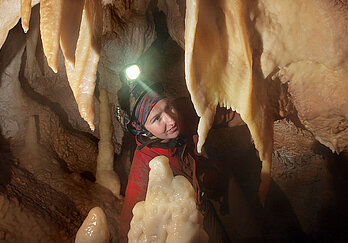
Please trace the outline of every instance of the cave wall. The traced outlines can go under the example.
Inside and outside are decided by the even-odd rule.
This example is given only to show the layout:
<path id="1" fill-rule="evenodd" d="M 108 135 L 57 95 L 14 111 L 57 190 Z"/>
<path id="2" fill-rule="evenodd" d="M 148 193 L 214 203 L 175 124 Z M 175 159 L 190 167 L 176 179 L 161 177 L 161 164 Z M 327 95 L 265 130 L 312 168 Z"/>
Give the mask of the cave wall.
<path id="1" fill-rule="evenodd" d="M 99 131 L 91 132 L 88 125 L 81 117 L 66 75 L 63 55 L 59 53 L 57 74 L 50 69 L 44 55 L 39 32 L 39 5 L 33 8 L 29 31 L 25 35 L 19 23 L 12 29 L 0 51 L 0 71 L 1 77 L 0 100 L 1 153 L 0 172 L 0 240 L 11 242 L 37 242 L 37 240 L 71 242 L 90 209 L 96 206 L 102 207 L 106 214 L 110 228 L 112 242 L 118 242 L 119 213 L 122 207 L 122 200 L 117 199 L 106 189 L 94 183 L 95 177 L 98 135 Z M 328 89 L 331 99 L 329 105 L 322 106 L 320 98 L 326 93 L 315 96 L 317 112 L 325 114 L 312 123 L 310 93 L 320 93 L 317 86 L 301 89 L 303 82 L 291 68 L 285 65 L 284 69 L 277 73 L 265 66 L 271 94 L 274 99 L 273 107 L 278 113 L 274 128 L 274 148 L 272 156 L 272 184 L 264 208 L 258 200 L 257 192 L 261 164 L 249 133 L 247 127 L 225 128 L 209 132 L 207 144 L 218 157 L 229 179 L 234 181 L 241 190 L 230 198 L 230 217 L 223 217 L 226 228 L 238 233 L 238 237 L 231 233 L 231 237 L 240 240 L 249 239 L 252 234 L 270 241 L 315 240 L 341 241 L 347 239 L 345 219 L 348 213 L 345 207 L 348 199 L 345 190 L 347 183 L 344 174 L 347 170 L 347 116 L 341 116 L 347 110 L 346 79 L 337 87 Z M 118 73 L 125 64 L 138 61 L 142 63 L 147 76 L 161 80 L 172 97 L 189 97 L 185 82 L 184 65 L 184 31 L 185 1 L 164 1 L 128 1 L 106 4 L 103 9 L 104 17 L 103 35 L 96 87 L 93 97 L 95 112 L 95 124 L 98 125 L 98 93 L 100 88 L 107 88 L 112 109 L 118 104 L 117 95 L 120 85 Z M 115 170 L 120 176 L 124 192 L 134 145 L 133 137 L 125 133 L 113 116 L 115 156 Z M 335 17 L 340 26 L 347 27 L 345 3 L 337 3 L 336 7 L 328 6 L 344 13 Z M 280 58 L 282 44 L 273 48 L 271 42 L 265 42 L 264 48 L 269 51 L 267 55 Z M 240 219 L 251 213 L 252 225 Z M 275 33 L 285 34 L 280 23 Z M 337 144 L 327 134 L 337 134 Z M 345 49 L 340 51 L 343 61 L 346 56 Z M 329 150 L 335 150 L 342 153 L 336 156 Z M 271 14 L 261 21 L 272 20 Z M 19 226 L 23 229 L 19 234 L 15 228 Z M 344 61 L 338 63 L 347 70 Z M 324 142 L 317 136 L 327 138 Z M 263 32 L 270 37 L 273 33 Z M 259 27 L 266 22 L 259 21 Z M 239 202 L 246 202 L 243 208 Z M 336 112 L 331 112 L 337 104 Z M 343 43 L 347 36 L 343 34 Z"/>
<path id="2" fill-rule="evenodd" d="M 114 214 L 110 213 L 109 221 L 117 226 L 121 205 L 109 191 L 94 183 L 94 176 L 96 167 L 97 145 L 98 139 L 87 132 L 88 126 L 83 122 L 83 128 L 78 129 L 78 123 L 83 121 L 80 117 L 70 89 L 66 79 L 58 76 L 52 78 L 52 72 L 45 63 L 45 68 L 50 74 L 37 77 L 30 80 L 23 74 L 27 71 L 26 62 L 25 37 L 18 25 L 14 30 L 14 39 L 10 35 L 1 51 L 2 60 L 6 60 L 6 56 L 9 52 L 13 52 L 12 46 L 17 47 L 7 65 L 2 65 L 1 97 L 2 139 L 1 148 L 2 152 L 1 161 L 2 194 L 1 201 L 1 229 L 2 239 L 11 242 L 36 242 L 40 240 L 70 242 L 75 236 L 76 232 L 90 209 L 96 205 L 103 207 L 106 212 L 119 212 Z M 114 228 L 111 232 L 112 238 L 117 239 L 118 228 Z M 67 112 L 71 112 L 70 119 L 81 120 L 74 123 L 69 121 Z M 22 226 L 19 234 L 18 225 Z M 51 94 L 47 90 L 55 91 Z"/>

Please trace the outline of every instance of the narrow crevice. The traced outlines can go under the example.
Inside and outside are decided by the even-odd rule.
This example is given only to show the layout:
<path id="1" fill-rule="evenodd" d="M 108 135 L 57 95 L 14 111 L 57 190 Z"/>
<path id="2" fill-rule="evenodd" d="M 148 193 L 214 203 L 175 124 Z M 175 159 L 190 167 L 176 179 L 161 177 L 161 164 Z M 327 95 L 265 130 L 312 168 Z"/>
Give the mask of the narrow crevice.
<path id="1" fill-rule="evenodd" d="M 30 85 L 28 80 L 24 75 L 26 63 L 26 49 L 23 54 L 22 59 L 19 75 L 19 81 L 22 88 L 24 92 L 29 98 L 43 106 L 48 106 L 52 112 L 56 114 L 58 117 L 64 128 L 72 134 L 82 137 L 85 137 L 89 139 L 95 143 L 98 143 L 99 139 L 87 132 L 80 131 L 72 127 L 72 126 L 69 122 L 68 114 L 64 110 L 59 103 L 53 102 L 46 97 L 35 91 Z"/>

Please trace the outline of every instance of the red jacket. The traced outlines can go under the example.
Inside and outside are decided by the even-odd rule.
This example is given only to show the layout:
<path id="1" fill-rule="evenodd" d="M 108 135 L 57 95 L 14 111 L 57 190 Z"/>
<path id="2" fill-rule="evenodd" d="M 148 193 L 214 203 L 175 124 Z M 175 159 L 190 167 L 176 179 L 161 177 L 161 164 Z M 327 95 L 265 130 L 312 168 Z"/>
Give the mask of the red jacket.
<path id="1" fill-rule="evenodd" d="M 187 150 L 187 144 L 182 147 L 163 148 L 153 147 L 150 148 L 146 146 L 140 150 L 136 150 L 134 156 L 128 180 L 128 183 L 125 194 L 125 199 L 120 221 L 122 226 L 123 233 L 127 233 L 129 230 L 129 226 L 132 216 L 133 218 L 132 210 L 136 203 L 145 199 L 149 177 L 150 168 L 149 163 L 154 157 L 162 155 L 168 157 L 170 165 L 174 175 L 183 175 L 194 185 L 193 180 L 195 168 L 195 159 Z M 137 138 L 137 146 L 141 145 Z"/>
<path id="2" fill-rule="evenodd" d="M 180 126 L 184 128 L 182 133 L 186 135 L 186 142 L 182 141 L 183 136 L 179 135 L 179 143 L 165 144 L 162 149 L 160 145 L 152 145 L 145 146 L 139 150 L 139 146 L 143 144 L 143 138 L 138 136 L 136 138 L 137 146 L 132 163 L 125 195 L 125 199 L 121 215 L 120 223 L 121 235 L 126 236 L 130 227 L 130 222 L 133 216 L 132 210 L 136 203 L 145 199 L 149 177 L 149 170 L 150 172 L 149 162 L 155 157 L 161 155 L 168 157 L 170 165 L 174 175 L 184 175 L 193 185 L 196 190 L 197 186 L 195 175 L 196 160 L 197 156 L 194 151 L 198 136 L 194 134 L 198 119 L 194 111 L 192 104 L 188 103 L 184 100 L 176 100 L 174 104 L 173 104 L 180 113 L 179 125 L 183 123 L 181 122 L 191 120 L 190 124 L 184 124 L 187 126 Z"/>
<path id="3" fill-rule="evenodd" d="M 181 134 L 176 141 L 174 139 L 172 144 L 162 144 L 158 143 L 155 145 L 142 146 L 145 138 L 140 136 L 136 137 L 137 146 L 132 163 L 125 195 L 125 199 L 121 215 L 120 224 L 121 236 L 126 237 L 130 227 L 130 222 L 133 216 L 132 210 L 136 203 L 145 199 L 149 177 L 150 168 L 148 163 L 155 157 L 161 155 L 168 157 L 170 165 L 174 175 L 183 175 L 190 181 L 197 192 L 198 184 L 197 178 L 199 177 L 201 188 L 206 192 L 211 191 L 215 191 L 214 183 L 220 179 L 214 173 L 214 167 L 211 167 L 212 161 L 208 162 L 206 158 L 199 156 L 196 150 L 196 146 L 198 139 L 196 132 L 198 122 L 198 118 L 190 101 L 183 99 L 176 99 L 173 105 L 179 113 L 179 125 Z M 212 185 L 214 189 L 210 189 L 204 186 L 204 181 L 208 182 L 207 184 Z M 185 137 L 186 141 L 181 140 Z"/>

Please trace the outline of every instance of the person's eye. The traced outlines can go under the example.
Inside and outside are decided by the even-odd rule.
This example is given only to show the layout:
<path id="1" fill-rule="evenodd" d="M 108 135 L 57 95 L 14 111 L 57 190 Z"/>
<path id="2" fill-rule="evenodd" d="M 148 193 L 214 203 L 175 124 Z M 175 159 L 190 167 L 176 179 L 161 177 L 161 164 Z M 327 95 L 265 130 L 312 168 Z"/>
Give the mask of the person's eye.
<path id="1" fill-rule="evenodd" d="M 152 119 L 152 123 L 154 123 L 159 120 L 160 116 L 157 116 Z"/>

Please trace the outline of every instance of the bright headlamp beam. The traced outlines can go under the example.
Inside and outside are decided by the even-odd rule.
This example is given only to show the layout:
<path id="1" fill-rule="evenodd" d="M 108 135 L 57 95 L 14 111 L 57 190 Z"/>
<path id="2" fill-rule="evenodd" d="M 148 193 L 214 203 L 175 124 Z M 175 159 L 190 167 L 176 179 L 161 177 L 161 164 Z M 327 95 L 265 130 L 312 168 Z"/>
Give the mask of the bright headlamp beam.
<path id="1" fill-rule="evenodd" d="M 134 64 L 134 65 L 129 66 L 125 71 L 127 80 L 134 80 L 138 78 L 140 74 L 140 70 L 139 66 Z"/>

